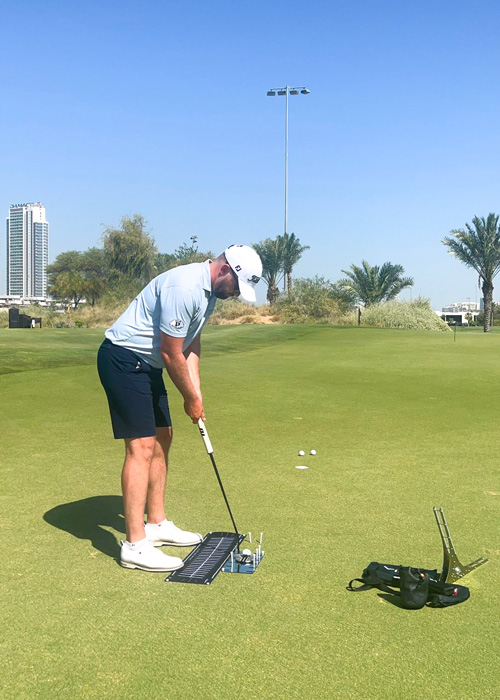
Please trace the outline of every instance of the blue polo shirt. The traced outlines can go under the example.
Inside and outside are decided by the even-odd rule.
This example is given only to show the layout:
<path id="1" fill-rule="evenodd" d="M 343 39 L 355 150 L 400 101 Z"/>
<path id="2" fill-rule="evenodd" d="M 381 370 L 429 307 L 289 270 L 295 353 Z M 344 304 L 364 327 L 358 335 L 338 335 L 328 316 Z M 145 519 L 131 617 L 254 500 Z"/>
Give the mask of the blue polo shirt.
<path id="1" fill-rule="evenodd" d="M 172 337 L 184 338 L 183 351 L 187 348 L 201 331 L 215 307 L 216 298 L 212 293 L 210 274 L 210 259 L 202 263 L 194 263 L 178 267 L 160 274 L 149 283 L 131 303 L 127 309 L 104 334 L 114 344 L 129 349 L 153 367 L 164 368 L 164 363 L 160 351 L 161 331 Z"/>

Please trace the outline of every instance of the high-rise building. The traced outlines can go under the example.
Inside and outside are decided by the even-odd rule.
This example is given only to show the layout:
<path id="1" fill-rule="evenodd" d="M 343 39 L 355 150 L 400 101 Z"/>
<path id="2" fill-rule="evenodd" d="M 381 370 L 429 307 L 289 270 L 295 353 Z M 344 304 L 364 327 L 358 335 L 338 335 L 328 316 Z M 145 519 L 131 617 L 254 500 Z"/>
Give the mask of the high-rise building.
<path id="1" fill-rule="evenodd" d="M 45 206 L 41 203 L 26 203 L 11 205 L 6 223 L 7 245 L 7 278 L 6 287 L 8 296 L 18 295 L 25 299 L 35 298 L 42 299 L 47 298 L 47 273 L 49 224 L 46 220 L 45 213 Z"/>

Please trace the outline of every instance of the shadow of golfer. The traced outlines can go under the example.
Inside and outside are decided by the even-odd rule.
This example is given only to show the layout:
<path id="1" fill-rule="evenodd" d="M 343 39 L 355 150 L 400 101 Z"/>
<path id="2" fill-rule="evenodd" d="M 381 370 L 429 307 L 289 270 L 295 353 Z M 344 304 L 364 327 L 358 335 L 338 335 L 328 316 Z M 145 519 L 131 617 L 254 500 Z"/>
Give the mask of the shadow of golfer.
<path id="1" fill-rule="evenodd" d="M 67 532 L 80 539 L 90 540 L 94 548 L 111 557 L 119 560 L 119 545 L 114 534 L 105 529 L 109 527 L 119 532 L 124 533 L 123 500 L 121 496 L 110 495 L 106 496 L 96 496 L 69 503 L 59 505 L 46 512 L 43 517 L 46 522 L 55 527 Z"/>

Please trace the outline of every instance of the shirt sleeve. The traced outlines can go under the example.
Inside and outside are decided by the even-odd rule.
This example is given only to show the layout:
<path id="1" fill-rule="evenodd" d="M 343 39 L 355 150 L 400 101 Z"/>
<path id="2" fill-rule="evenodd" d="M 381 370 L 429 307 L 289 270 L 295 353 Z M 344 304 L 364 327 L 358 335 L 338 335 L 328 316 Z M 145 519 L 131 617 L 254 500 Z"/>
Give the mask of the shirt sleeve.
<path id="1" fill-rule="evenodd" d="M 161 311 L 160 316 L 160 330 L 170 336 L 184 338 L 187 336 L 191 322 L 196 312 L 196 305 L 193 291 L 185 287 L 179 286 L 166 286 L 161 289 L 160 294 Z"/>

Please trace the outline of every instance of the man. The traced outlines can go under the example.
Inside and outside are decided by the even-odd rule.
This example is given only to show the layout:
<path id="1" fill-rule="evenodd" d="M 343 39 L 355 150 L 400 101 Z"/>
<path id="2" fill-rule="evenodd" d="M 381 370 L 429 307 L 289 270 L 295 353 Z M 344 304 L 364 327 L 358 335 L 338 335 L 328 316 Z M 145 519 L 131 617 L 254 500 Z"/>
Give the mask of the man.
<path id="1" fill-rule="evenodd" d="M 240 296 L 249 301 L 256 301 L 255 288 L 262 274 L 262 263 L 256 252 L 248 246 L 232 245 L 215 260 L 181 266 L 160 274 L 147 285 L 119 318 L 105 333 L 106 337 L 98 352 L 98 372 L 108 399 L 114 437 L 125 441 L 125 459 L 122 474 L 122 487 L 127 540 L 121 543 L 120 562 L 122 566 L 150 571 L 171 571 L 183 567 L 181 558 L 166 555 L 156 548 L 163 545 L 190 546 L 200 543 L 201 534 L 181 530 L 165 517 L 164 502 L 169 448 L 172 440 L 172 427 L 166 390 L 162 378 L 162 369 L 166 368 L 170 378 L 184 399 L 184 410 L 194 424 L 205 417 L 201 389 L 199 365 L 201 351 L 200 334 L 218 299 Z M 148 518 L 144 524 L 145 510 Z"/>

